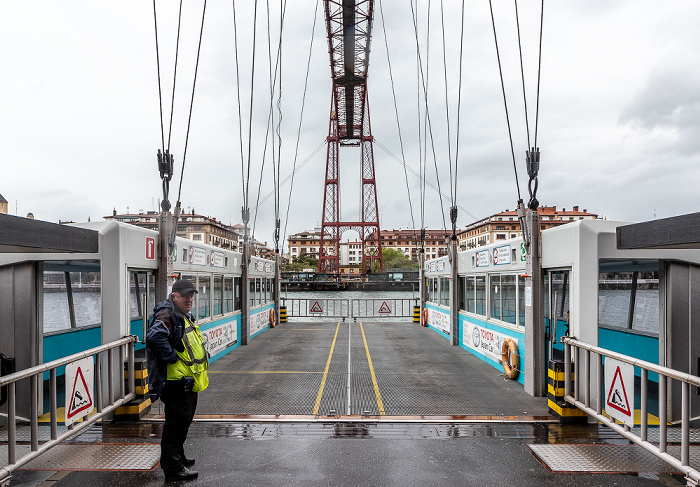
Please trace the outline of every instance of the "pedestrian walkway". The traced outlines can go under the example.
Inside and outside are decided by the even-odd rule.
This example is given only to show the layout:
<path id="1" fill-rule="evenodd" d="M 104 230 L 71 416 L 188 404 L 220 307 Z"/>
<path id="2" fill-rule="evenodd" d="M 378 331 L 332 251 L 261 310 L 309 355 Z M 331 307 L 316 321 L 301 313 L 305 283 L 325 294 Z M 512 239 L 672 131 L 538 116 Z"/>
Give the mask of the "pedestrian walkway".
<path id="1" fill-rule="evenodd" d="M 197 414 L 185 446 L 188 456 L 196 457 L 200 477 L 186 485 L 199 486 L 256 485 L 412 486 L 438 485 L 495 486 L 510 485 L 643 486 L 682 485 L 663 464 L 609 430 L 596 425 L 561 426 L 547 414 L 546 398 L 531 398 L 518 383 L 506 380 L 501 373 L 431 330 L 408 323 L 305 323 L 287 323 L 264 333 L 210 366 L 210 387 L 201 394 Z M 50 450 L 13 475 L 11 486 L 81 487 L 85 485 L 144 486 L 164 485 L 158 462 L 163 406 L 156 401 L 145 421 L 96 424 L 79 436 Z M 590 473 L 590 465 L 575 464 L 581 450 L 607 454 L 607 473 Z"/>

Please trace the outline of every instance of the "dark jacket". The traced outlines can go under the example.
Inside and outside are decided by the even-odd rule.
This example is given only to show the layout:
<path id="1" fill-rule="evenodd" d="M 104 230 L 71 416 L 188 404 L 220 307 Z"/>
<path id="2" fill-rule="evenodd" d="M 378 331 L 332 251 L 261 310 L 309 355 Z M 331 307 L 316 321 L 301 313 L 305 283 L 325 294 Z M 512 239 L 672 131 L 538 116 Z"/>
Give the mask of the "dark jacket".
<path id="1" fill-rule="evenodd" d="M 167 375 L 167 363 L 174 363 L 178 360 L 176 346 L 180 351 L 184 349 L 182 341 L 186 325 L 184 317 L 175 307 L 170 296 L 168 300 L 158 303 L 154 308 L 154 316 L 149 326 L 146 341 L 149 377 L 149 389 L 152 402 L 158 399 L 161 395 Z M 193 317 L 188 314 L 188 319 L 194 323 Z"/>

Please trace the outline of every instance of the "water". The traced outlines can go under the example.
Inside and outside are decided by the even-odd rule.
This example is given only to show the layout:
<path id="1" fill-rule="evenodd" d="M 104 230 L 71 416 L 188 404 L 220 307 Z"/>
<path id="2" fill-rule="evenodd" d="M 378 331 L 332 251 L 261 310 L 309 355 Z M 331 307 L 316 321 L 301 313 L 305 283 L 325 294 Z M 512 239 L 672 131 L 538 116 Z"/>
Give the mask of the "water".
<path id="1" fill-rule="evenodd" d="M 628 319 L 630 290 L 599 289 L 599 323 L 608 326 L 619 328 L 626 328 Z M 653 333 L 658 333 L 659 313 L 659 289 L 637 290 L 635 304 L 633 328 L 635 330 Z"/>
<path id="2" fill-rule="evenodd" d="M 70 317 L 67 294 L 63 292 L 49 292 L 43 294 L 44 320 L 44 333 L 71 328 Z M 101 323 L 101 296 L 99 291 L 95 292 L 73 292 L 74 309 L 77 327 L 82 327 L 99 324 Z"/>

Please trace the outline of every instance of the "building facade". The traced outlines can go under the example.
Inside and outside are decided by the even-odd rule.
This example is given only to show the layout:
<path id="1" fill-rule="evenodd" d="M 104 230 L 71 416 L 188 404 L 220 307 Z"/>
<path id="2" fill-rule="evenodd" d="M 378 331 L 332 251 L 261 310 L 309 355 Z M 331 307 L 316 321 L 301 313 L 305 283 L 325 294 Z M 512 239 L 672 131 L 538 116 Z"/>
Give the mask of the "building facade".
<path id="1" fill-rule="evenodd" d="M 289 253 L 289 262 L 293 262 L 293 259 L 303 254 L 318 260 L 321 234 L 320 228 L 316 228 L 313 230 L 307 230 L 287 237 Z"/>
<path id="2" fill-rule="evenodd" d="M 197 214 L 192 209 L 192 213 L 184 213 L 180 215 L 177 230 L 177 236 L 201 243 L 215 246 L 234 251 L 240 251 L 239 247 L 243 240 L 233 227 L 226 225 L 214 218 Z M 111 216 L 105 216 L 104 220 L 114 220 L 154 230 L 159 230 L 159 213 L 154 211 L 142 212 L 135 214 L 117 214 L 116 209 Z"/>
<path id="3" fill-rule="evenodd" d="M 6 199 L 0 194 L 0 213 L 4 214 L 8 214 L 8 203 Z"/>
<path id="4" fill-rule="evenodd" d="M 490 244 L 502 240 L 520 237 L 522 233 L 516 210 L 506 210 L 483 219 L 469 225 L 458 234 L 459 247 L 461 251 Z M 570 210 L 563 208 L 558 211 L 556 206 L 538 208 L 540 215 L 540 230 L 544 230 L 575 221 L 587 219 L 596 219 L 598 215 L 590 213 L 585 209 L 581 211 L 577 205 Z"/>

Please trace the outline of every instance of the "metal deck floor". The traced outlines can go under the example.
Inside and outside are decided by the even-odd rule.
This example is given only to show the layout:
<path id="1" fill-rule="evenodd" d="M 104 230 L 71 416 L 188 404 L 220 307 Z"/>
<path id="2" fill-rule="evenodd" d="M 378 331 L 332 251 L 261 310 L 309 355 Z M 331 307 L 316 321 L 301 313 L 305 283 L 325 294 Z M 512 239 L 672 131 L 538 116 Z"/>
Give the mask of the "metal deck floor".
<path id="1" fill-rule="evenodd" d="M 255 338 L 247 345 L 213 363 L 210 369 L 210 386 L 199 396 L 198 415 L 328 415 L 332 410 L 338 415 L 447 415 L 541 417 L 548 415 L 546 398 L 533 398 L 525 393 L 521 384 L 505 379 L 501 371 L 491 367 L 461 348 L 452 346 L 434 331 L 409 323 L 346 323 L 285 323 Z M 152 407 L 151 417 L 162 414 L 160 402 Z"/>

